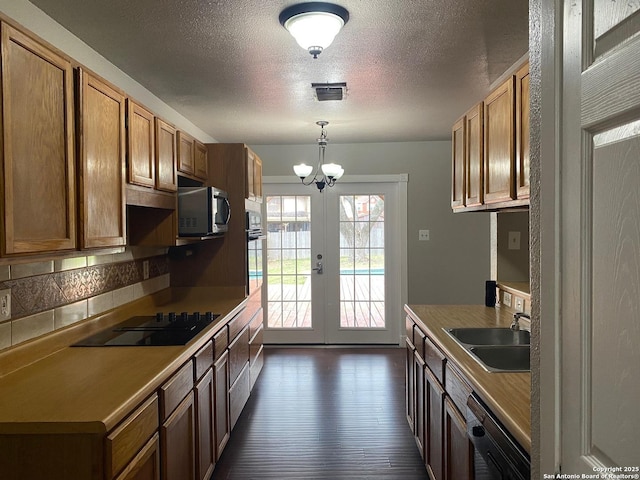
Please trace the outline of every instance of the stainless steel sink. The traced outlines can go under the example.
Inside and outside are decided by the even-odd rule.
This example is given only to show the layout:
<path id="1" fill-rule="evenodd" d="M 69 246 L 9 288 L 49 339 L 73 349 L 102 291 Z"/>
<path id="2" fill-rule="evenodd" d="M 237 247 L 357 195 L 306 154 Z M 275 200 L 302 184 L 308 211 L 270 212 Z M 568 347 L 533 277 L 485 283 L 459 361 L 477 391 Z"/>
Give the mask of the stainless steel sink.
<path id="1" fill-rule="evenodd" d="M 492 345 L 490 346 L 473 346 L 469 348 L 469 352 L 480 360 L 480 362 L 488 371 L 495 372 L 526 372 L 530 371 L 530 346 L 521 345 L 501 346 Z"/>
<path id="2" fill-rule="evenodd" d="M 455 328 L 443 329 L 462 347 L 488 372 L 530 372 L 530 332 L 525 330 L 512 330 L 508 328 L 499 328 Z"/>
<path id="3" fill-rule="evenodd" d="M 461 343 L 468 345 L 530 345 L 530 332 L 525 330 L 512 330 L 509 328 L 453 328 L 445 330 L 453 337 Z"/>

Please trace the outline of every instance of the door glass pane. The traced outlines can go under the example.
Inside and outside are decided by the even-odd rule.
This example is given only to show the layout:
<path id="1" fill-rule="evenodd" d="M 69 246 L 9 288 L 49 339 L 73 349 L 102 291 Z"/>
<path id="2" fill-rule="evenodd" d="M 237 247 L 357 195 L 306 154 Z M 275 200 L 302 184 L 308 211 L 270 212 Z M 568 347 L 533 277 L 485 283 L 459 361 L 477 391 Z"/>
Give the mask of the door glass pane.
<path id="1" fill-rule="evenodd" d="M 289 196 L 267 196 L 267 246 L 266 250 L 267 266 L 268 328 L 311 328 L 311 274 L 310 225 L 311 219 L 310 196 Z"/>
<path id="2" fill-rule="evenodd" d="M 340 238 L 340 325 L 343 328 L 385 328 L 384 299 L 384 195 L 341 195 L 339 200 Z"/>

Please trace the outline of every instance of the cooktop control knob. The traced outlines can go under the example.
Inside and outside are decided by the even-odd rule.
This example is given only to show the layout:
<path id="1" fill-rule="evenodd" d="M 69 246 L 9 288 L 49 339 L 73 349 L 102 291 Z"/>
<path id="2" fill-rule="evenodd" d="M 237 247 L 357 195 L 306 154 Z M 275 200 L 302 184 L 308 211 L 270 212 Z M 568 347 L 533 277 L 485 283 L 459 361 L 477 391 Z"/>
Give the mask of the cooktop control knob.
<path id="1" fill-rule="evenodd" d="M 157 312 L 155 316 L 155 318 L 157 322 L 162 322 L 164 319 L 164 314 L 161 312 Z"/>
<path id="2" fill-rule="evenodd" d="M 209 311 L 205 313 L 205 317 L 208 322 L 209 320 L 209 322 L 213 320 L 213 313 Z"/>
<path id="3" fill-rule="evenodd" d="M 193 321 L 195 322 L 199 322 L 200 320 L 200 312 L 194 312 L 192 315 Z"/>
<path id="4" fill-rule="evenodd" d="M 174 312 L 169 312 L 168 314 L 168 318 L 169 322 L 175 322 L 176 320 L 176 313 Z"/>
<path id="5" fill-rule="evenodd" d="M 180 319 L 180 321 L 185 322 L 185 323 L 188 322 L 188 312 L 181 312 Z"/>

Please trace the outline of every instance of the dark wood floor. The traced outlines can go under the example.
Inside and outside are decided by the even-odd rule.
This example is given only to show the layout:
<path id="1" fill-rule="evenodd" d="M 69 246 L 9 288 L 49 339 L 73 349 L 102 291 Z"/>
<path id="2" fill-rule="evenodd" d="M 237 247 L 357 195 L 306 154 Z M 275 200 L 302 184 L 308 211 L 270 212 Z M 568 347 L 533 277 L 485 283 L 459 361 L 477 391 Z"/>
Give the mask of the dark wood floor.
<path id="1" fill-rule="evenodd" d="M 428 479 L 427 474 L 405 417 L 404 376 L 405 350 L 397 348 L 271 348 L 265 350 L 265 366 L 213 475 L 211 480 L 290 479 L 409 480 Z"/>

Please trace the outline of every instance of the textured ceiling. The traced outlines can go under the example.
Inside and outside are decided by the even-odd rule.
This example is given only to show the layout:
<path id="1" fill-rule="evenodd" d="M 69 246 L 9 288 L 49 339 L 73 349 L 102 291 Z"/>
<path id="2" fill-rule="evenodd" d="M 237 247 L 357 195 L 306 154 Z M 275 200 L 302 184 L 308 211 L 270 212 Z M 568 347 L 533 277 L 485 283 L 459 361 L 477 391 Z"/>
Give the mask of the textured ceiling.
<path id="1" fill-rule="evenodd" d="M 528 0 L 341 0 L 336 2 L 349 10 L 350 19 L 331 45 L 315 60 L 303 50 L 277 21 L 280 11 L 297 2 L 276 0 L 30 0 L 42 10 L 218 141 L 257 144 L 314 143 L 319 132 L 316 120 L 329 120 L 328 132 L 331 143 L 417 141 L 449 138 L 451 123 L 488 92 L 490 84 L 525 53 L 528 47 Z M 347 82 L 347 97 L 341 102 L 317 102 L 310 84 L 314 82 Z"/>

